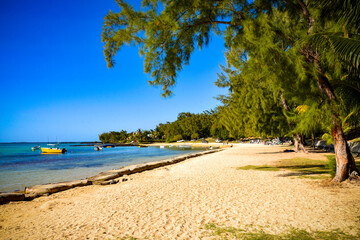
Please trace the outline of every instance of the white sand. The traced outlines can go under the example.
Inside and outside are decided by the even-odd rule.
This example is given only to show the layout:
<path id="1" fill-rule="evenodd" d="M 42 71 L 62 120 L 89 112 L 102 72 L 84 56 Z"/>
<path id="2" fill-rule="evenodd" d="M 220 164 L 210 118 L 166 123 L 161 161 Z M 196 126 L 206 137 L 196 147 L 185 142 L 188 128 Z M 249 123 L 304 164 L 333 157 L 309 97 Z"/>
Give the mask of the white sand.
<path id="1" fill-rule="evenodd" d="M 360 216 L 360 187 L 345 183 L 340 186 L 324 187 L 315 180 L 278 176 L 288 172 L 284 171 L 273 172 L 236 170 L 236 167 L 247 165 L 258 165 L 269 164 L 279 159 L 286 159 L 296 157 L 304 157 L 325 160 L 324 154 L 311 154 L 279 153 L 282 148 L 258 145 L 241 145 L 221 152 L 187 160 L 178 164 L 130 176 L 130 180 L 115 185 L 82 187 L 39 198 L 29 202 L 18 202 L 0 206 L 0 239 L 119 239 L 132 236 L 141 239 L 207 239 L 208 232 L 204 228 L 205 224 L 214 222 L 223 226 L 244 227 L 249 225 L 260 226 L 271 233 L 279 233 L 291 226 L 308 230 L 329 230 L 338 228 L 351 233 L 351 227 L 360 227 L 358 216 Z"/>

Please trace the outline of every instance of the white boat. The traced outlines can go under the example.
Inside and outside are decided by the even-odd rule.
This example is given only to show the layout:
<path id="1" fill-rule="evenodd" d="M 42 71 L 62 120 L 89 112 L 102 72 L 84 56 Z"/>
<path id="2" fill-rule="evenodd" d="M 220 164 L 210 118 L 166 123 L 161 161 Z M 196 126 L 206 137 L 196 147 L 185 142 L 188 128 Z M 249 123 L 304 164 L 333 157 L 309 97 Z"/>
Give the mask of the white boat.
<path id="1" fill-rule="evenodd" d="M 95 146 L 94 150 L 95 148 L 95 151 L 102 151 L 103 149 L 103 147 L 101 146 Z"/>
<path id="2" fill-rule="evenodd" d="M 178 148 L 190 148 L 193 146 L 189 145 L 178 145 Z"/>
<path id="3" fill-rule="evenodd" d="M 38 145 L 33 147 L 32 146 L 32 151 L 39 150 L 40 148 L 40 146 Z"/>

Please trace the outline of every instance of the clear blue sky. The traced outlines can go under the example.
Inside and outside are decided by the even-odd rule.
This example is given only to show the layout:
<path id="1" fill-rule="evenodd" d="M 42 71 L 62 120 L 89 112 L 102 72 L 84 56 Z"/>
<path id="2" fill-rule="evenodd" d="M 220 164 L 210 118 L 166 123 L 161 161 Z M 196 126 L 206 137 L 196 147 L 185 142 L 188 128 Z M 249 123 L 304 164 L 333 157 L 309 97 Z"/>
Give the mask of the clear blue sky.
<path id="1" fill-rule="evenodd" d="M 178 113 L 183 112 L 198 113 L 215 108 L 219 103 L 214 97 L 226 91 L 213 85 L 217 78 L 216 73 L 220 72 L 219 63 L 225 64 L 223 41 L 214 36 L 208 48 L 196 52 L 191 58 L 190 65 L 185 67 L 180 74 L 172 97 L 165 99 L 161 97 L 161 89 L 148 86 L 149 76 L 144 73 L 143 60 L 139 55 L 137 49 L 128 47 L 124 48 L 118 53 L 115 67 L 109 70 L 104 59 L 101 37 L 103 19 L 109 10 L 119 11 L 114 0 L 47 0 L 0 1 L 0 79 L 1 83 L 0 98 L 0 142 L 33 141 L 55 141 L 56 136 L 60 141 L 89 141 L 98 140 L 98 134 L 108 131 L 147 129 L 153 129 L 157 124 L 176 120 Z M 132 0 L 137 4 L 141 1 Z"/>

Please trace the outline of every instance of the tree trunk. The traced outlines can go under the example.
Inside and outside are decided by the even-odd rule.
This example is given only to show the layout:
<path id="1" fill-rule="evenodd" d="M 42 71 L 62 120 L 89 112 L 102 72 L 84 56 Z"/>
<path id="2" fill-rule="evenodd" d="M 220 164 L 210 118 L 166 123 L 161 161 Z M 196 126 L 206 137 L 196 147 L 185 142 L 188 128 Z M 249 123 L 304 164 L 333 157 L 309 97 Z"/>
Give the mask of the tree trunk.
<path id="1" fill-rule="evenodd" d="M 304 136 L 301 134 L 296 134 L 294 137 L 295 152 L 301 152 L 308 153 L 308 152 L 305 148 L 304 144 L 305 140 L 304 142 Z"/>
<path id="2" fill-rule="evenodd" d="M 294 139 L 295 152 L 299 152 L 299 142 L 296 136 L 293 137 Z"/>
<path id="3" fill-rule="evenodd" d="M 330 103 L 332 114 L 333 119 L 332 134 L 334 144 L 334 148 L 336 160 L 336 175 L 332 182 L 341 182 L 349 178 L 350 175 L 353 171 L 357 176 L 359 172 L 356 167 L 354 159 L 352 155 L 349 147 L 344 135 L 341 121 L 338 115 L 339 111 L 339 106 L 336 97 L 332 88 L 320 65 L 319 61 L 319 57 L 317 55 L 315 62 L 319 73 L 318 82 L 320 90 L 328 97 Z"/>
<path id="4" fill-rule="evenodd" d="M 301 134 L 295 134 L 297 135 L 293 136 L 295 149 L 295 152 L 303 152 L 308 153 L 304 146 L 304 136 Z M 282 91 L 280 95 L 281 101 L 281 102 L 285 110 L 285 111 L 289 111 L 289 108 L 284 97 Z M 287 122 L 290 130 L 291 128 L 292 130 L 292 124 L 289 120 Z"/>
<path id="5" fill-rule="evenodd" d="M 336 160 L 336 174 L 333 180 L 333 182 L 341 182 L 349 178 L 350 174 L 354 173 L 355 171 L 354 175 L 358 175 L 358 173 L 359 173 L 355 164 L 355 161 L 352 155 L 349 147 L 344 135 L 340 121 L 334 116 L 334 125 L 332 129 L 332 137 L 333 137 Z"/>
<path id="6" fill-rule="evenodd" d="M 312 145 L 314 151 L 315 149 L 315 137 L 316 136 L 312 135 Z"/>
<path id="7" fill-rule="evenodd" d="M 334 143 L 335 152 L 337 168 L 336 169 L 336 175 L 333 181 L 336 182 L 340 182 L 346 180 L 354 170 L 357 174 L 359 173 L 356 168 L 354 159 L 351 153 L 343 132 L 341 122 L 338 116 L 339 111 L 338 106 L 337 100 L 332 87 L 326 75 L 324 70 L 322 69 L 320 57 L 318 53 L 313 50 L 311 46 L 307 46 L 300 49 L 300 52 L 305 58 L 308 62 L 314 63 L 316 68 L 318 72 L 317 81 L 320 91 L 324 93 L 327 97 L 330 103 L 333 119 L 332 135 Z M 304 16 L 308 19 L 309 25 L 308 31 L 308 35 L 312 34 L 313 28 L 315 22 L 313 18 L 308 10 L 306 5 L 303 0 L 297 0 Z"/>

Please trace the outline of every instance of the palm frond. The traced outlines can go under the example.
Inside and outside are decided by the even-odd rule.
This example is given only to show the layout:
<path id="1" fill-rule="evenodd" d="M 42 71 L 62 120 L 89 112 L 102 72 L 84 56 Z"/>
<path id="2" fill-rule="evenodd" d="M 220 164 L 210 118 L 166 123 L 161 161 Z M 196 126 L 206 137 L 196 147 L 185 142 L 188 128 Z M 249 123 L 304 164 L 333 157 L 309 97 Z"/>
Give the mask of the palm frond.
<path id="1" fill-rule="evenodd" d="M 297 113 L 299 114 L 303 113 L 309 110 L 310 106 L 306 105 L 300 105 L 296 107 L 295 111 L 299 112 Z"/>
<path id="2" fill-rule="evenodd" d="M 354 67 L 358 69 L 360 64 L 360 35 L 354 33 L 351 38 L 342 37 L 343 33 L 337 32 L 330 32 L 328 33 L 320 33 L 314 34 L 308 37 L 307 41 L 316 46 L 317 47 L 326 47 L 330 46 L 339 57 L 350 64 Z"/>
<path id="3" fill-rule="evenodd" d="M 320 18 L 326 20 L 333 19 L 340 25 L 354 26 L 355 28 L 359 29 L 360 15 L 360 0 L 315 0 L 314 3 L 316 7 L 320 8 Z"/>

